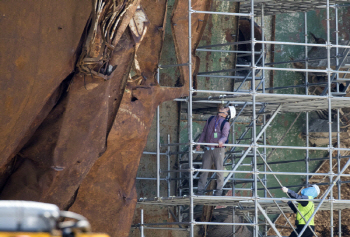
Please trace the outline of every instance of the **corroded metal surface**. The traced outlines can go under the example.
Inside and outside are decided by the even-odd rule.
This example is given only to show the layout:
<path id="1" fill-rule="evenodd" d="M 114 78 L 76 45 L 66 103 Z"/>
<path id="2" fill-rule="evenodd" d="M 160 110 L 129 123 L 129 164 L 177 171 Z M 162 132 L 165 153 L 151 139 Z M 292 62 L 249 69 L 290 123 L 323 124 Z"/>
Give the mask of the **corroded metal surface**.
<path id="1" fill-rule="evenodd" d="M 73 71 L 76 58 L 76 51 L 85 26 L 90 14 L 91 6 L 90 0 L 77 1 L 66 0 L 52 3 L 20 1 L 0 1 L 0 26 L 1 30 L 0 43 L 0 69 L 2 73 L 0 83 L 1 92 L 0 115 L 0 151 L 1 155 L 0 164 L 0 170 L 2 174 L 6 173 L 6 165 L 23 146 L 28 140 L 55 104 L 59 95 L 53 96 L 63 80 Z"/>
<path id="2" fill-rule="evenodd" d="M 106 149 L 106 138 L 108 123 L 112 118 L 119 97 L 117 93 L 120 88 L 124 71 L 131 67 L 127 64 L 133 59 L 133 46 L 131 36 L 127 37 L 119 42 L 123 45 L 123 49 L 120 53 L 118 63 L 124 63 L 115 71 L 116 75 L 108 81 L 104 81 L 98 78 L 94 78 L 77 74 L 72 79 L 67 90 L 56 106 L 49 114 L 25 147 L 21 151 L 18 160 L 18 169 L 12 174 L 2 192 L 1 198 L 10 199 L 19 199 L 38 200 L 57 204 L 62 208 L 66 208 L 71 198 L 94 163 Z"/>
<path id="3" fill-rule="evenodd" d="M 183 36 L 188 34 L 188 2 L 181 0 L 177 0 L 174 5 L 174 11 L 172 15 L 172 31 L 174 40 L 177 59 L 179 64 L 189 63 L 188 52 L 188 38 Z M 207 14 L 193 14 L 191 19 L 192 25 L 191 27 L 192 31 L 192 64 L 192 68 L 193 72 L 197 73 L 199 69 L 199 57 L 195 55 L 195 51 L 199 41 L 203 34 L 209 15 Z M 192 1 L 192 8 L 201 11 L 209 11 L 210 9 L 211 1 L 207 0 L 197 1 Z M 188 67 L 179 67 L 182 76 L 181 81 L 182 85 L 188 86 L 184 83 L 188 81 Z"/>

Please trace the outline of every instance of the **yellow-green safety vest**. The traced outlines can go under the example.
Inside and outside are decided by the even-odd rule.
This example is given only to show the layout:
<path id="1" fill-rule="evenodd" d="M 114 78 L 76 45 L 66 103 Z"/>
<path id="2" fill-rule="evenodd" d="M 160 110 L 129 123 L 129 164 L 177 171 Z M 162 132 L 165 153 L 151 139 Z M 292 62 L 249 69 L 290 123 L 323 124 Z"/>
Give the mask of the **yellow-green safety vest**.
<path id="1" fill-rule="evenodd" d="M 305 225 L 308 220 L 309 220 L 311 216 L 314 212 L 314 203 L 311 201 L 309 201 L 307 205 L 307 206 L 303 207 L 299 202 L 298 207 L 298 208 L 300 212 L 304 217 L 304 218 L 297 212 L 296 218 L 298 222 L 298 225 Z M 314 218 L 312 218 L 311 222 L 308 224 L 314 226 Z M 308 196 L 309 199 L 313 199 L 313 197 L 312 196 Z M 305 217 L 305 221 L 304 219 Z"/>

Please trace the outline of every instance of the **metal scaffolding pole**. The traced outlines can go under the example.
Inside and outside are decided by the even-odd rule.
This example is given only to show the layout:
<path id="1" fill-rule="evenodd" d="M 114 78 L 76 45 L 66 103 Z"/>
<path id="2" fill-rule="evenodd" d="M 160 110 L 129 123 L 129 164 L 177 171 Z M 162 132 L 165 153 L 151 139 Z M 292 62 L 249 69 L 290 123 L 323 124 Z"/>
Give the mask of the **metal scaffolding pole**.
<path id="1" fill-rule="evenodd" d="M 152 178 L 140 177 L 135 178 L 138 180 L 153 180 L 157 181 L 158 179 L 156 178 Z M 160 178 L 159 180 L 160 180 L 163 181 L 161 180 L 165 181 L 168 179 L 164 178 Z"/>
<path id="2" fill-rule="evenodd" d="M 234 118 L 234 122 L 233 120 L 231 127 L 232 127 L 232 144 L 235 144 L 236 142 L 235 133 L 236 135 L 235 128 L 235 119 L 237 118 Z M 232 196 L 235 196 L 235 190 L 236 192 L 235 185 L 233 182 L 232 186 L 232 190 L 231 188 L 232 194 Z M 232 212 L 232 222 L 235 223 L 235 211 L 233 207 Z M 235 235 L 236 231 L 236 226 L 234 226 L 236 225 L 232 226 L 232 229 L 233 237 L 237 236 Z M 231 161 L 232 159 L 232 166 L 234 165 L 235 161 L 232 157 Z M 232 177 L 233 181 L 235 178 L 235 174 L 233 174 Z"/>
<path id="3" fill-rule="evenodd" d="M 328 88 L 328 114 L 329 136 L 329 147 L 331 148 L 333 147 L 332 138 L 332 119 L 331 100 L 332 95 L 331 88 L 331 71 L 330 73 L 331 67 L 331 63 L 330 59 L 331 53 L 331 47 L 327 47 L 327 66 Z M 327 24 L 327 40 L 326 45 L 330 46 L 331 45 L 330 32 L 330 15 L 329 0 L 327 0 L 327 8 L 326 6 L 327 18 L 326 20 Z M 333 203 L 331 203 L 330 218 L 331 223 L 330 228 L 331 237 L 333 237 L 333 233 L 334 229 L 333 226 Z M 333 150 L 329 150 L 329 171 L 332 175 L 333 174 L 333 170 L 332 160 Z M 333 183 L 333 176 L 329 176 L 329 183 Z M 330 193 L 330 198 L 333 199 L 333 191 L 331 188 Z"/>
<path id="4" fill-rule="evenodd" d="M 170 171 L 167 175 L 167 196 L 170 197 L 171 181 L 171 175 Z M 170 146 L 168 146 L 167 155 L 167 167 L 169 171 L 170 169 Z M 168 134 L 168 144 L 170 144 L 170 134 Z"/>
<path id="5" fill-rule="evenodd" d="M 190 173 L 189 178 L 189 185 L 190 207 L 189 213 L 190 223 L 190 237 L 194 237 L 194 214 L 193 191 L 193 150 L 192 152 L 193 146 L 192 121 L 192 92 L 193 94 L 192 81 L 192 18 L 191 20 L 192 12 L 192 4 L 191 0 L 188 0 L 188 78 L 189 83 L 188 112 L 188 124 L 189 150 L 189 157 L 188 155 Z"/>
<path id="6" fill-rule="evenodd" d="M 159 106 L 157 106 L 156 115 L 156 133 L 157 131 L 156 138 L 156 148 L 157 170 L 157 175 L 156 173 L 157 181 L 157 197 L 160 197 L 160 132 L 159 115 Z M 159 85 L 160 72 L 159 68 L 159 66 L 157 69 L 157 81 Z"/>
<path id="7" fill-rule="evenodd" d="M 226 78 L 237 79 L 246 80 L 250 80 L 253 78 L 249 77 L 235 76 L 218 75 L 212 75 L 204 74 L 198 75 L 197 73 L 197 77 L 204 77 L 219 78 Z M 260 80 L 263 78 L 259 77 L 256 77 L 256 80 Z"/>
<path id="8" fill-rule="evenodd" d="M 223 15 L 239 16 L 242 16 L 251 17 L 251 14 L 239 13 L 223 12 L 217 12 L 207 11 L 203 11 L 191 10 L 191 15 L 192 13 L 207 14 Z"/>
<path id="9" fill-rule="evenodd" d="M 338 5 L 335 5 L 335 19 L 336 31 L 335 29 L 336 37 L 336 45 L 340 44 L 339 43 L 339 36 L 338 19 Z M 338 69 L 340 65 L 339 64 L 339 49 L 337 46 L 336 51 L 336 66 Z M 336 76 L 336 80 L 340 79 L 339 78 L 339 73 L 337 73 Z M 337 91 L 339 94 L 339 83 L 337 83 Z"/>
<path id="10" fill-rule="evenodd" d="M 328 73 L 339 73 L 350 74 L 350 72 L 348 71 L 332 70 L 331 68 L 330 70 L 326 69 L 325 70 L 319 69 L 306 69 L 290 68 L 286 68 L 268 67 L 256 67 L 256 69 L 274 70 L 277 71 L 286 71 L 303 72 L 315 72 L 327 74 Z"/>
<path id="11" fill-rule="evenodd" d="M 144 154 L 148 155 L 146 154 L 151 155 L 156 155 L 157 153 L 158 152 L 150 152 L 144 151 L 143 154 Z M 159 153 L 161 155 L 166 155 L 166 153 Z"/>
<path id="12" fill-rule="evenodd" d="M 306 133 L 306 148 L 307 146 L 306 153 L 305 161 L 306 165 L 306 171 L 308 174 L 309 170 L 309 148 L 308 150 L 309 142 L 309 112 L 306 112 L 306 129 L 305 127 Z M 305 11 L 304 16 L 304 25 L 305 43 L 309 42 L 307 37 L 308 35 L 307 18 L 307 14 Z M 305 94 L 308 95 L 308 72 L 306 72 L 305 75 Z M 306 58 L 305 64 L 305 68 L 308 69 L 308 46 L 305 46 L 305 60 Z M 306 184 L 310 183 L 309 182 L 309 176 L 306 176 Z"/>
<path id="13" fill-rule="evenodd" d="M 284 175 L 299 176 L 314 175 L 321 176 L 325 176 L 329 177 L 330 176 L 334 176 L 334 174 L 324 173 L 317 173 L 297 172 L 269 172 L 259 171 L 259 174 L 276 175 Z M 195 172 L 199 171 L 204 172 L 216 172 L 229 173 L 231 177 L 233 173 L 244 174 L 254 174 L 254 172 L 252 171 L 247 171 L 227 170 L 223 170 L 203 169 L 194 169 Z M 342 174 L 341 177 L 350 177 L 350 174 Z M 189 170 L 178 170 L 180 171 L 175 171 L 178 172 L 185 172 Z M 227 178 L 224 183 L 226 184 L 228 180 Z"/>
<path id="14" fill-rule="evenodd" d="M 197 48 L 196 51 L 199 52 L 215 52 L 226 53 L 230 53 L 251 54 L 251 51 L 247 51 L 231 50 L 219 50 L 209 49 L 201 48 Z M 255 54 L 260 54 L 260 52 L 256 52 Z"/>
<path id="15" fill-rule="evenodd" d="M 145 237 L 144 234 L 144 224 L 143 226 L 144 222 L 144 211 L 145 210 L 141 209 L 141 222 L 140 231 L 141 237 Z"/>
<path id="16" fill-rule="evenodd" d="M 336 36 L 336 45 L 340 44 L 339 43 L 339 34 L 338 15 L 338 5 L 335 5 L 335 12 Z M 340 148 L 340 142 L 341 144 L 340 135 L 340 112 L 338 108 L 337 110 L 337 147 Z M 342 228 L 341 217 L 342 212 L 340 209 L 338 212 L 338 236 L 341 237 L 342 235 L 341 226 Z M 337 170 L 339 174 L 341 169 L 340 164 L 341 160 L 340 159 L 340 155 L 341 157 L 340 151 L 337 151 Z M 338 198 L 340 201 L 341 197 L 341 178 L 339 178 L 339 182 L 337 182 L 338 190 Z M 338 56 L 339 52 L 339 48 L 336 48 L 336 65 L 338 68 L 339 64 L 339 58 Z M 339 92 L 339 83 L 337 83 L 337 92 Z M 337 74 L 337 81 L 339 78 L 339 74 Z"/>
<path id="17" fill-rule="evenodd" d="M 326 44 L 322 44 L 306 43 L 287 42 L 279 41 L 271 41 L 257 40 L 256 43 L 261 44 L 263 43 L 268 44 L 283 45 L 300 46 L 318 47 L 322 47 L 329 48 L 327 47 L 340 48 L 350 48 L 350 46 L 348 45 L 331 45 L 333 44 L 328 45 L 326 42 Z"/>
<path id="18" fill-rule="evenodd" d="M 257 145 L 258 148 L 272 148 L 285 149 L 304 150 L 308 148 L 309 150 L 328 151 L 349 151 L 350 149 L 348 148 L 340 148 L 330 147 L 332 148 L 326 147 L 314 147 L 296 146 L 285 146 L 267 145 Z M 253 148 L 253 145 L 251 144 L 225 144 L 226 147 L 234 147 L 251 148 L 249 149 Z M 194 145 L 199 145 L 214 146 L 217 144 L 215 143 L 199 143 L 193 142 Z M 200 153 L 198 152 L 193 152 L 196 153 Z"/>
<path id="19" fill-rule="evenodd" d="M 264 12 L 264 3 L 262 3 L 261 6 L 261 35 L 262 39 L 265 39 L 265 30 L 264 17 L 265 19 Z M 265 71 L 264 69 L 260 72 L 262 73 L 261 77 L 263 78 L 262 81 L 262 93 L 265 93 L 266 82 L 265 81 Z M 263 42 L 262 47 L 262 66 L 265 67 L 265 45 Z M 266 129 L 263 134 L 263 145 L 267 145 L 267 138 Z M 263 182 L 262 184 L 267 187 L 267 176 L 268 175 L 264 174 L 264 179 L 261 181 Z M 267 125 L 266 124 L 266 114 L 264 114 L 263 117 L 263 126 Z M 267 152 L 267 148 L 263 148 L 263 155 L 266 156 Z M 264 193 L 264 197 L 267 197 L 267 191 L 265 188 Z M 266 173 L 267 169 L 267 168 L 265 164 L 264 165 L 264 170 Z M 267 227 L 265 224 L 265 234 L 267 231 Z"/>
<path id="20" fill-rule="evenodd" d="M 253 135 L 253 142 L 252 140 L 253 146 L 253 165 L 254 165 L 253 169 L 254 185 L 254 190 L 253 194 L 255 205 L 255 212 L 254 229 L 255 237 L 258 237 L 259 230 L 258 219 L 258 205 L 257 176 L 257 170 L 258 172 L 257 166 L 256 147 L 257 143 L 256 130 L 256 118 L 257 120 L 256 113 L 256 103 L 255 105 L 256 99 L 255 77 L 256 70 L 255 59 L 254 49 L 255 50 L 254 26 L 255 21 L 254 20 L 254 0 L 251 0 L 251 18 L 250 22 L 251 28 L 251 50 L 252 80 L 251 89 L 252 93 L 253 111 Z M 266 130 L 265 128 L 264 131 Z"/>

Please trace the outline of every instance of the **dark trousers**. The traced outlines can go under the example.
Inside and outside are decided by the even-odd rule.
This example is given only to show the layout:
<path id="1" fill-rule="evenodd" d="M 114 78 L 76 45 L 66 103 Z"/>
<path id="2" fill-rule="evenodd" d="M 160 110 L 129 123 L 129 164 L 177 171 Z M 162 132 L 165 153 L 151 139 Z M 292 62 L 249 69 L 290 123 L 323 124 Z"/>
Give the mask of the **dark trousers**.
<path id="1" fill-rule="evenodd" d="M 302 236 L 303 237 L 312 237 L 314 236 L 312 231 L 311 231 L 309 227 L 307 227 Z M 296 231 L 299 233 L 301 232 L 305 225 L 297 225 Z M 293 230 L 289 237 L 296 237 L 298 236 Z M 314 226 L 309 226 L 314 230 L 315 232 L 315 228 Z"/>

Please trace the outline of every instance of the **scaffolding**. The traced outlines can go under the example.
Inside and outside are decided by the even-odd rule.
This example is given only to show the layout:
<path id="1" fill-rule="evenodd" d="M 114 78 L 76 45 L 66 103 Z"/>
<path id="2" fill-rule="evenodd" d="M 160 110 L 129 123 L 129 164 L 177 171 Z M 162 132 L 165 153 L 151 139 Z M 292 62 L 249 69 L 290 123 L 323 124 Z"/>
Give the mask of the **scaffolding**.
<path id="1" fill-rule="evenodd" d="M 189 97 L 175 100 L 182 104 L 183 111 L 187 114 L 188 143 L 171 143 L 169 135 L 167 144 L 160 144 L 160 136 L 159 107 L 156 112 L 157 140 L 157 151 L 143 153 L 156 155 L 157 159 L 156 178 L 137 178 L 141 180 L 155 180 L 157 189 L 155 198 L 142 198 L 137 202 L 141 205 L 159 205 L 175 207 L 176 213 L 171 213 L 177 222 L 155 223 L 146 223 L 141 209 L 141 222 L 136 227 L 140 227 L 140 235 L 144 236 L 144 229 L 156 229 L 174 231 L 186 231 L 190 237 L 195 236 L 195 226 L 205 225 L 232 226 L 232 236 L 235 236 L 234 226 L 250 226 L 253 231 L 253 236 L 267 236 L 268 227 L 275 231 L 277 237 L 281 235 L 270 215 L 277 214 L 284 216 L 291 229 L 295 230 L 284 213 L 292 213 L 286 201 L 296 201 L 295 199 L 276 197 L 270 192 L 284 186 L 278 177 L 285 176 L 306 176 L 305 183 L 309 183 L 312 176 L 323 176 L 328 178 L 328 182 L 317 183 L 326 187 L 322 197 L 314 200 L 315 211 L 312 217 L 322 210 L 330 210 L 330 236 L 335 236 L 333 211 L 338 211 L 339 220 L 337 234 L 341 237 L 341 211 L 349 207 L 350 200 L 341 199 L 341 185 L 348 182 L 341 177 L 350 177 L 345 171 L 350 163 L 350 157 L 342 154 L 342 152 L 349 152 L 350 148 L 341 147 L 340 130 L 340 109 L 350 107 L 350 98 L 345 96 L 350 83 L 348 57 L 350 46 L 348 42 L 340 45 L 338 23 L 338 9 L 347 6 L 347 0 L 338 1 L 324 0 L 282 0 L 278 1 L 264 0 L 226 0 L 230 2 L 240 2 L 240 13 L 228 12 L 198 11 L 192 8 L 191 0 L 188 0 L 188 50 L 189 60 L 192 60 L 191 15 L 196 14 L 214 14 L 249 18 L 251 27 L 251 39 L 232 43 L 202 46 L 197 48 L 196 52 L 222 52 L 240 55 L 250 55 L 251 63 L 244 65 L 237 64 L 234 69 L 216 71 L 198 72 L 197 77 L 234 79 L 236 89 L 229 91 L 205 90 L 195 89 L 190 86 Z M 212 113 L 219 104 L 232 105 L 236 107 L 237 115 L 231 122 L 232 142 L 226 145 L 227 149 L 226 156 L 224 160 L 225 170 L 201 169 L 201 162 L 194 158 L 204 152 L 192 150 L 196 145 L 207 146 L 216 146 L 217 144 L 199 143 L 193 132 L 193 119 L 197 113 Z M 291 12 L 304 12 L 304 43 L 272 41 L 264 40 L 264 16 Z M 280 141 L 274 145 L 267 144 L 267 130 L 278 114 L 293 112 L 299 115 L 305 112 L 305 146 L 281 146 Z M 313 147 L 309 145 L 309 112 L 325 110 L 328 117 L 328 147 Z M 200 172 L 213 172 L 206 187 L 215 179 L 216 172 L 225 172 L 224 190 L 232 192 L 230 196 L 196 196 L 196 185 Z M 326 9 L 327 38 L 324 44 L 308 42 L 307 10 Z M 304 58 L 287 62 L 273 62 L 265 63 L 265 48 L 267 44 L 276 45 L 304 46 Z M 266 71 L 305 72 L 304 84 L 279 87 L 266 87 Z M 197 221 L 195 207 L 199 205 L 208 206 L 226 206 L 213 211 L 223 215 L 239 215 L 245 218 L 245 222 L 205 222 Z M 269 157 L 276 149 L 289 150 L 293 149 L 305 151 L 305 158 L 288 161 L 268 162 Z M 307 172 L 285 172 L 271 169 L 271 164 L 282 163 L 305 162 Z M 314 159 L 329 161 L 329 173 L 310 172 L 309 163 Z M 311 47 L 323 47 L 326 51 L 326 58 L 308 58 L 308 52 Z M 171 67 L 187 66 L 189 70 L 189 85 L 192 85 L 192 61 L 185 64 L 159 66 L 157 74 L 159 83 L 160 70 Z M 239 117 L 250 118 L 244 131 L 240 135 L 235 129 Z M 261 41 L 254 38 L 254 23 L 257 16 L 261 17 Z M 217 49 L 228 45 L 235 46 L 240 44 L 250 44 L 250 51 L 240 51 L 236 49 Z M 290 88 L 304 88 L 303 94 L 281 94 L 276 91 Z M 334 12 L 335 22 L 335 43 L 331 42 L 330 15 L 332 10 Z M 310 73 L 327 76 L 325 82 L 309 83 Z M 305 68 L 284 68 L 277 65 L 293 62 L 302 62 Z M 327 151 L 329 156 L 315 159 L 309 156 L 310 151 Z M 325 60 L 326 67 L 312 68 L 308 65 L 314 60 Z M 171 155 L 180 157 L 177 169 L 172 169 L 170 165 Z M 320 86 L 324 90 L 318 95 L 309 94 L 310 87 Z M 160 170 L 161 157 L 167 157 L 167 170 Z M 280 186 L 268 187 L 268 176 L 274 178 Z M 167 182 L 167 196 L 161 196 L 161 182 Z M 171 196 L 171 182 L 177 182 L 176 196 Z M 170 146 L 185 147 L 177 152 L 170 152 Z M 336 123 L 336 140 L 332 135 L 332 123 Z M 334 197 L 333 187 L 338 187 L 338 197 Z M 251 178 L 239 178 L 240 174 L 250 174 Z M 251 195 L 234 195 L 240 191 L 245 191 Z M 261 50 L 257 53 L 254 47 L 261 43 Z M 337 173 L 333 172 L 334 161 L 337 162 Z M 167 152 L 160 152 L 162 146 L 167 148 Z M 171 178 L 171 173 L 177 173 L 176 178 Z M 298 237 L 305 231 L 310 219 Z M 345 165 L 341 166 L 341 160 L 346 160 Z M 188 185 L 181 184 L 184 180 L 188 181 Z M 161 178 L 161 173 L 167 174 Z M 208 193 L 214 191 L 209 189 Z"/>

